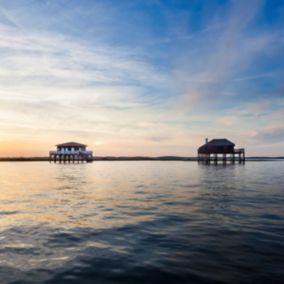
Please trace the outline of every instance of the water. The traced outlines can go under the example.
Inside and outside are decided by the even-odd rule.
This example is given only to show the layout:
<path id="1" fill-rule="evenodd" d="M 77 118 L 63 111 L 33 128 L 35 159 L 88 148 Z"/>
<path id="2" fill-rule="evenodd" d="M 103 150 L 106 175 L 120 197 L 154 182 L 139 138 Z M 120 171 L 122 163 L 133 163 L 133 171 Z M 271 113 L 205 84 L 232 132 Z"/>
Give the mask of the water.
<path id="1" fill-rule="evenodd" d="M 244 165 L 214 166 L 199 165 L 194 162 L 165 162 L 96 162 L 92 164 L 50 164 L 45 162 L 13 163 L 0 163 L 0 283 L 284 283 L 284 162 L 248 162 Z"/>

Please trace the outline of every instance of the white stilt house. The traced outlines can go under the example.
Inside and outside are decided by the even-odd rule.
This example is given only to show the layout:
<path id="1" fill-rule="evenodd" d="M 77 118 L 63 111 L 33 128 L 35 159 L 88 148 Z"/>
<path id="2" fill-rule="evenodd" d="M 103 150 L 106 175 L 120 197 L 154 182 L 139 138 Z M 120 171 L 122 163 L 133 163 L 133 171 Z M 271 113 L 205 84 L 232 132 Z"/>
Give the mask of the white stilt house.
<path id="1" fill-rule="evenodd" d="M 92 162 L 93 160 L 93 152 L 86 149 L 87 145 L 75 142 L 69 142 L 65 143 L 56 145 L 57 149 L 57 150 L 49 152 L 49 156 L 50 162 L 52 161 L 56 163 L 57 161 L 60 162 L 65 162 L 63 163 L 70 162 Z"/>

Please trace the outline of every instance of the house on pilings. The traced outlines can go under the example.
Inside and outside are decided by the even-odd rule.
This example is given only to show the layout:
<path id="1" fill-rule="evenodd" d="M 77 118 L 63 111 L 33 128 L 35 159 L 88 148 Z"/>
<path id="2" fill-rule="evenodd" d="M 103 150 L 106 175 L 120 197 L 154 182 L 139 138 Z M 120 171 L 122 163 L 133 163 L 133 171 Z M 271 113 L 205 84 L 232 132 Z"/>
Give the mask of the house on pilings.
<path id="1" fill-rule="evenodd" d="M 93 152 L 86 149 L 87 145 L 75 142 L 69 142 L 65 143 L 56 145 L 57 149 L 54 151 L 50 151 L 49 154 L 49 158 L 50 162 L 62 162 L 64 163 L 69 162 L 67 163 L 73 162 L 71 163 L 78 162 L 92 162 L 93 160 Z"/>
<path id="2" fill-rule="evenodd" d="M 217 164 L 220 159 L 223 163 L 230 162 L 235 163 L 236 159 L 239 163 L 241 163 L 245 162 L 245 149 L 243 148 L 235 149 L 235 144 L 229 140 L 224 138 L 220 139 L 213 139 L 209 142 L 206 138 L 205 144 L 198 148 L 198 161 L 207 163 L 211 163 L 211 161 Z"/>

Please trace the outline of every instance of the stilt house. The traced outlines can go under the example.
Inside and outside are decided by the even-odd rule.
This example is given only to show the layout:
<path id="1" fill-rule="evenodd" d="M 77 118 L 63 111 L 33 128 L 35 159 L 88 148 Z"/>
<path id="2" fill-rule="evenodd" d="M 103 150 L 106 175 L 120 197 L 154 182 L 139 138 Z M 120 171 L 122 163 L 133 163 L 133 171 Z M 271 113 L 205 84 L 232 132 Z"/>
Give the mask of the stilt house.
<path id="1" fill-rule="evenodd" d="M 223 138 L 221 139 L 213 139 L 209 142 L 206 138 L 205 144 L 198 148 L 198 160 L 210 163 L 211 161 L 218 162 L 218 155 L 220 156 L 221 154 L 221 159 L 225 162 L 230 161 L 235 162 L 236 156 L 236 154 L 239 161 L 240 162 L 246 161 L 245 160 L 245 151 L 243 148 L 237 149 L 235 149 L 235 144 L 227 139 Z"/>
<path id="2" fill-rule="evenodd" d="M 84 162 L 84 161 L 88 162 L 92 162 L 93 160 L 93 152 L 86 149 L 87 145 L 75 142 L 69 142 L 65 143 L 56 145 L 57 149 L 57 150 L 49 152 L 49 157 L 50 161 L 57 162 Z"/>

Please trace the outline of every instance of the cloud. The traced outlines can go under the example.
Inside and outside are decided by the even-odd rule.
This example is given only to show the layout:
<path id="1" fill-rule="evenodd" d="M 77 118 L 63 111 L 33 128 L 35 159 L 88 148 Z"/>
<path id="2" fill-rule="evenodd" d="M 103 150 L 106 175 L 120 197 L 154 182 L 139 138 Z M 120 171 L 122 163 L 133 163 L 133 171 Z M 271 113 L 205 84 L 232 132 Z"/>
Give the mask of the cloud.
<path id="1" fill-rule="evenodd" d="M 94 4 L 75 4 L 68 1 L 49 2 L 32 2 L 28 5 L 0 4 L 0 53 L 1 57 L 0 72 L 0 127 L 2 138 L 18 141 L 36 141 L 36 136 L 53 145 L 57 141 L 84 139 L 87 144 L 94 143 L 101 153 L 110 154 L 131 151 L 137 154 L 155 153 L 160 154 L 195 153 L 196 147 L 203 143 L 205 137 L 226 137 L 240 143 L 252 141 L 252 137 L 261 137 L 261 133 L 275 128 L 280 129 L 283 116 L 281 100 L 283 88 L 282 79 L 283 68 L 280 58 L 283 41 L 278 29 L 270 26 L 266 30 L 255 24 L 262 13 L 263 1 L 226 1 L 221 5 L 212 2 L 197 13 L 193 1 L 181 6 L 171 3 L 157 2 L 143 4 L 126 1 L 109 6 L 109 2 L 99 1 Z"/>
<path id="2" fill-rule="evenodd" d="M 0 26 L 0 47 L 2 50 L 2 62 L 0 72 L 1 79 L 5 81 L 16 78 L 18 82 L 38 81 L 42 83 L 52 83 L 58 85 L 75 85 L 80 86 L 86 84 L 115 84 L 122 85 L 127 84 L 151 86 L 161 83 L 164 79 L 162 75 L 155 72 L 154 68 L 139 58 L 139 54 L 133 56 L 132 51 L 118 47 L 100 46 L 101 45 L 90 46 L 72 42 L 72 39 L 67 39 L 61 36 L 47 33 L 43 34 L 33 33 L 26 34 L 15 28 Z"/>
<path id="3" fill-rule="evenodd" d="M 15 17 L 14 17 L 4 9 L 0 7 L 0 22 L 4 22 L 4 24 L 8 24 L 9 25 L 20 28 L 20 26 L 17 21 Z"/>
<path id="4" fill-rule="evenodd" d="M 168 135 L 166 136 L 150 136 L 149 139 L 154 142 L 160 143 L 161 142 L 168 141 L 172 138 Z"/>
<path id="5" fill-rule="evenodd" d="M 240 1 L 230 2 L 229 12 L 222 15 L 222 24 L 217 25 L 217 28 L 208 32 L 205 36 L 202 32 L 197 36 L 187 42 L 188 47 L 180 56 L 180 60 L 177 62 L 175 74 L 175 83 L 178 96 L 177 107 L 190 111 L 199 111 L 203 109 L 212 109 L 215 107 L 222 107 L 223 102 L 230 102 L 234 97 L 241 96 L 240 90 L 251 92 L 251 81 L 256 79 L 269 81 L 276 86 L 280 81 L 282 70 L 266 70 L 262 72 L 254 69 L 254 65 L 257 65 L 265 61 L 267 57 L 274 58 L 275 60 L 281 49 L 279 47 L 280 40 L 279 31 L 275 31 L 256 29 L 254 24 L 256 19 L 262 11 L 264 1 Z M 216 22 L 214 13 L 206 19 L 202 25 L 208 25 L 211 21 Z M 255 96 L 257 90 L 254 90 L 249 97 Z"/>
<path id="6" fill-rule="evenodd" d="M 15 128 L 33 129 L 37 131 L 43 130 L 68 132 L 71 134 L 77 131 L 108 135 L 112 133 L 127 135 L 132 132 L 132 136 L 143 129 L 139 126 L 140 121 L 155 120 L 153 115 L 149 116 L 149 108 L 155 107 L 155 95 L 147 97 L 143 95 L 151 89 L 159 90 L 158 85 L 167 85 L 164 74 L 155 71 L 154 67 L 146 62 L 141 54 L 135 54 L 132 50 L 115 46 L 102 45 L 101 43 L 91 45 L 73 40 L 54 33 L 45 32 L 41 34 L 33 31 L 27 33 L 16 27 L 0 25 L 0 45 L 2 56 L 0 71 L 0 80 L 2 87 L 0 91 L 0 104 L 2 122 L 0 127 L 5 130 Z"/>
<path id="7" fill-rule="evenodd" d="M 254 139 L 255 140 L 259 141 L 262 143 L 280 143 L 284 144 L 284 127 L 274 128 L 273 126 L 272 128 L 264 129 L 256 133 L 257 134 L 253 137 Z"/>

